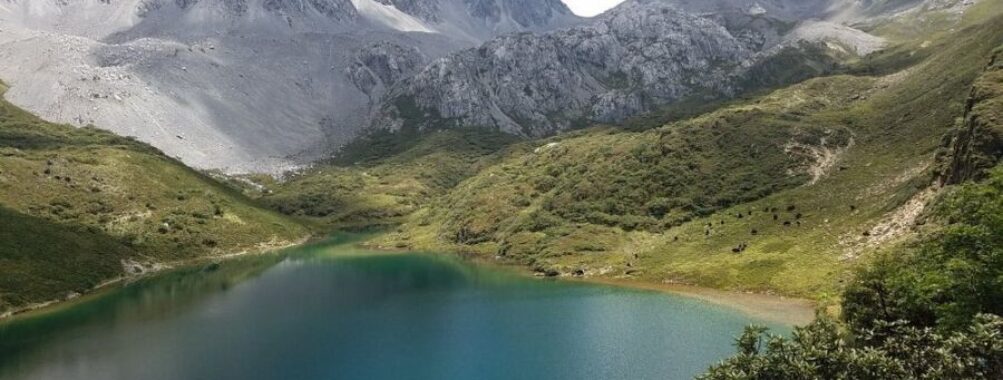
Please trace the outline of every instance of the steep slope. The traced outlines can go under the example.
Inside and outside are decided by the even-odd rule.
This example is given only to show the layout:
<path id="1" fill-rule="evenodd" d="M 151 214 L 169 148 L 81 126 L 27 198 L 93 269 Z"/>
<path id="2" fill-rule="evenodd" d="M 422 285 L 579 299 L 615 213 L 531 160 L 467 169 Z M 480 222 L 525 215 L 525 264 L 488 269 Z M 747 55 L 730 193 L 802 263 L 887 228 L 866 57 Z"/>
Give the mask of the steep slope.
<path id="1" fill-rule="evenodd" d="M 1003 47 L 994 53 L 983 75 L 977 80 L 968 99 L 962 124 L 947 146 L 949 153 L 943 158 L 944 166 L 941 181 L 946 184 L 957 184 L 965 181 L 982 179 L 987 175 L 987 171 L 997 165 L 1003 158 Z"/>
<path id="2" fill-rule="evenodd" d="M 309 233 L 304 227 L 277 214 L 262 209 L 248 199 L 167 157 L 152 147 L 88 127 L 82 129 L 45 122 L 6 102 L 0 102 L 0 272 L 0 316 L 35 303 L 76 296 L 110 280 L 159 268 L 174 262 L 264 249 L 290 244 L 306 237 Z"/>
<path id="3" fill-rule="evenodd" d="M 519 141 L 511 135 L 472 128 L 452 130 L 441 130 L 429 135 L 383 135 L 357 141 L 347 146 L 343 155 L 331 163 L 300 173 L 280 182 L 261 177 L 246 179 L 262 187 L 247 187 L 250 193 L 260 197 L 263 203 L 283 213 L 312 220 L 333 229 L 366 229 L 378 226 L 391 226 L 404 222 L 415 211 L 432 200 L 445 194 L 456 185 L 497 161 L 505 146 Z"/>
<path id="4" fill-rule="evenodd" d="M 277 173 L 322 157 L 348 141 L 364 126 L 372 103 L 390 83 L 373 84 L 366 62 L 396 62 L 399 74 L 406 77 L 433 59 L 504 33 L 531 30 L 548 30 L 580 21 L 558 0 L 551 0 L 527 7 L 519 0 L 448 0 L 426 1 L 323 0 L 179 1 L 159 0 L 39 2 L 20 0 L 0 3 L 0 76 L 12 86 L 7 99 L 48 119 L 80 126 L 92 124 L 147 142 L 193 166 L 239 172 L 259 171 Z"/>
<path id="5" fill-rule="evenodd" d="M 709 113 L 672 122 L 648 131 L 630 132 L 609 128 L 583 131 L 509 149 L 506 156 L 415 213 L 409 222 L 375 244 L 420 249 L 448 249 L 536 267 L 543 272 L 624 278 L 656 282 L 678 282 L 738 290 L 771 291 L 819 298 L 839 287 L 840 280 L 871 253 L 909 241 L 923 221 L 924 208 L 941 191 L 933 174 L 943 138 L 965 114 L 965 104 L 975 84 L 976 94 L 992 94 L 982 83 L 995 84 L 995 71 L 983 72 L 994 48 L 1003 43 L 1003 21 L 998 17 L 974 23 L 911 49 L 917 57 L 930 57 L 901 71 L 875 77 L 848 75 L 812 80 L 757 99 L 738 102 Z M 849 72 L 869 72 L 880 66 L 898 67 L 899 49 L 892 49 L 851 68 Z M 985 109 L 996 109 L 991 99 Z"/>
<path id="6" fill-rule="evenodd" d="M 478 126 L 530 137 L 539 137 L 597 122 L 616 122 L 689 97 L 728 98 L 749 90 L 787 84 L 822 74 L 841 56 L 868 53 L 882 46 L 882 40 L 846 26 L 821 27 L 818 23 L 799 25 L 802 16 L 821 15 L 821 1 L 786 7 L 769 4 L 774 13 L 751 2 L 732 1 L 701 5 L 693 2 L 631 0 L 581 26 L 544 34 L 520 34 L 497 38 L 475 49 L 464 50 L 437 61 L 391 89 L 371 126 L 391 130 L 410 127 L 433 128 L 448 125 Z M 815 68 L 783 80 L 761 76 L 757 68 L 777 64 L 770 59 L 785 55 L 789 61 L 819 61 Z M 825 44 L 832 39 L 847 43 L 850 49 Z"/>

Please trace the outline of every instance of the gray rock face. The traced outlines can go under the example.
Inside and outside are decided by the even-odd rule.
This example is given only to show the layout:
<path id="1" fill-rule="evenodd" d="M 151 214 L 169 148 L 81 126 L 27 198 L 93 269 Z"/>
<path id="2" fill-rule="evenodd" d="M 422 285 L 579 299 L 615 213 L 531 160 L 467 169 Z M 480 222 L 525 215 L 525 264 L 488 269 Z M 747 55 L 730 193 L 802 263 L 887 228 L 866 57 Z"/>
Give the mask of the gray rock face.
<path id="1" fill-rule="evenodd" d="M 366 124 L 374 103 L 388 87 L 417 72 L 427 62 L 509 31 L 547 30 L 579 21 L 557 0 L 539 0 L 539 4 L 561 8 L 525 17 L 515 0 L 490 0 L 502 11 L 493 16 L 476 14 L 466 0 L 0 0 L 0 78 L 12 87 L 6 95 L 10 101 L 50 120 L 81 125 L 93 124 L 149 143 L 195 167 L 221 169 L 232 172 L 280 172 L 322 158 L 357 135 Z"/>
<path id="2" fill-rule="evenodd" d="M 526 136 L 543 136 L 592 122 L 616 122 L 690 95 L 732 95 L 752 73 L 774 73 L 784 67 L 762 67 L 773 54 L 806 41 L 862 54 L 882 48 L 884 41 L 847 26 L 881 3 L 905 5 L 894 7 L 896 14 L 927 4 L 963 5 L 972 0 L 665 0 L 630 0 L 601 16 L 587 20 L 573 16 L 560 0 L 0 0 L 0 78 L 11 84 L 7 99 L 48 119 L 80 125 L 93 124 L 146 141 L 193 166 L 239 172 L 278 172 L 322 158 L 368 128 L 430 127 L 453 124 L 494 128 Z"/>
<path id="3" fill-rule="evenodd" d="M 770 80 L 788 80 L 781 75 L 769 75 L 783 69 L 784 62 L 769 60 L 780 52 L 816 57 L 816 53 L 867 54 L 883 47 L 884 40 L 837 22 L 820 21 L 832 16 L 843 0 L 630 0 L 583 25 L 543 34 L 522 33 L 498 37 L 477 48 L 464 50 L 435 61 L 412 77 L 392 87 L 372 118 L 371 129 L 429 128 L 446 125 L 479 126 L 530 137 L 539 137 L 595 122 L 614 123 L 689 96 L 728 97 L 744 89 L 771 84 Z M 488 16 L 493 8 L 486 4 L 482 13 Z M 827 67 L 825 61 L 811 67 Z"/>
<path id="4" fill-rule="evenodd" d="M 665 1 L 634 1 L 625 4 L 586 25 L 541 35 L 525 33 L 500 37 L 478 48 L 467 50 L 436 61 L 412 78 L 391 90 L 386 104 L 375 117 L 374 126 L 399 128 L 418 119 L 433 123 L 449 122 L 494 128 L 525 136 L 541 136 L 570 128 L 586 121 L 615 122 L 700 91 L 731 93 L 731 79 L 758 58 L 760 51 L 779 40 L 779 30 L 746 28 L 749 35 L 736 35 L 721 22 L 710 17 L 699 17 Z M 412 108 L 400 104 L 417 106 L 424 114 L 415 116 Z"/>
<path id="5" fill-rule="evenodd" d="M 379 98 L 385 91 L 389 87 L 403 79 L 412 75 L 425 64 L 426 59 L 417 48 L 408 48 L 388 42 L 378 42 L 359 51 L 354 62 L 346 68 L 346 74 L 357 88 L 372 98 Z"/>

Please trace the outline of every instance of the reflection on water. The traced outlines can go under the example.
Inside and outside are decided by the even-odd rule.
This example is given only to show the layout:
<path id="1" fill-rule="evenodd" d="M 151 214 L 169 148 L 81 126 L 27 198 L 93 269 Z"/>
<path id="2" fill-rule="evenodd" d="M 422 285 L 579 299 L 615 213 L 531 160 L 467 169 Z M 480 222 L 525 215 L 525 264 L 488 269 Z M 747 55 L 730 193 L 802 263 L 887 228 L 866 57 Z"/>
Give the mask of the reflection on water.
<path id="1" fill-rule="evenodd" d="M 697 301 L 657 293 L 528 279 L 425 255 L 372 255 L 337 240 L 276 254 L 229 261 L 216 268 L 189 268 L 134 283 L 68 307 L 0 325 L 0 379 L 553 379 L 688 379 L 731 351 L 732 336 L 752 320 L 741 314 Z"/>

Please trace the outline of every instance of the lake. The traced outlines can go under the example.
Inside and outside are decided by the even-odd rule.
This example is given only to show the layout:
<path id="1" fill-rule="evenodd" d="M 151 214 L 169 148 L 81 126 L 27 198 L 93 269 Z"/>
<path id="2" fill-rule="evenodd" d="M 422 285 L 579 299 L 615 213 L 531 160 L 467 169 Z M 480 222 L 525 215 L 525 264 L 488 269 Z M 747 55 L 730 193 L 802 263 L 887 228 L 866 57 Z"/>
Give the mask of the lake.
<path id="1" fill-rule="evenodd" d="M 732 341 L 745 325 L 757 322 L 785 332 L 787 328 L 759 321 L 736 310 L 698 300 L 670 294 L 572 282 L 535 279 L 496 269 L 473 266 L 435 255 L 411 254 L 384 254 L 362 251 L 342 238 L 276 253 L 227 261 L 216 267 L 180 269 L 101 292 L 97 295 L 49 310 L 0 323 L 0 379 L 210 379 L 670 379 L 689 379 L 733 352 Z"/>

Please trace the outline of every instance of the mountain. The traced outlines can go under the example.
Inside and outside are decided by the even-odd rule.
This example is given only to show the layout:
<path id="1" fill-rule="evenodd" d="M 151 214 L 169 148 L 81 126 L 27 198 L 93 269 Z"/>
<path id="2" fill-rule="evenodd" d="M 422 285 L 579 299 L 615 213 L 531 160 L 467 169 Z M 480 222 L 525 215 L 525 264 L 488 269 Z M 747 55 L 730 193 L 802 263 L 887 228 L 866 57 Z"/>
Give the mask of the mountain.
<path id="1" fill-rule="evenodd" d="M 537 1 L 527 7 L 524 0 L 441 0 L 431 1 L 383 0 L 121 0 L 88 0 L 54 1 L 6 0 L 0 4 L 0 74 L 12 86 L 7 99 L 50 120 L 78 125 L 99 125 L 123 136 L 134 136 L 197 168 L 217 168 L 235 172 L 255 171 L 277 173 L 320 158 L 350 139 L 364 126 L 373 101 L 390 82 L 418 70 L 428 61 L 507 32 L 544 31 L 581 22 L 558 0 Z M 392 64 L 395 74 L 388 78 L 384 63 Z"/>
<path id="2" fill-rule="evenodd" d="M 178 263 L 270 249 L 295 243 L 309 236 L 309 231 L 299 223 L 261 207 L 255 202 L 168 157 L 148 145 L 93 128 L 78 128 L 46 122 L 4 101 L 0 101 L 0 274 L 0 318 L 40 303 L 76 297 L 108 282 L 168 267 Z M 0 92 L 7 89 L 0 83 Z"/>
<path id="3" fill-rule="evenodd" d="M 614 123 L 690 97 L 729 98 L 749 90 L 792 83 L 822 74 L 841 56 L 861 56 L 883 47 L 884 40 L 846 25 L 811 19 L 825 16 L 826 1 L 792 2 L 766 2 L 742 1 L 714 2 L 631 0 L 583 25 L 543 34 L 518 34 L 499 37 L 479 47 L 458 52 L 433 62 L 414 76 L 393 87 L 372 122 L 372 128 L 426 128 L 447 125 L 481 126 L 524 136 L 539 137 L 597 122 Z M 777 65 L 794 74 L 775 78 L 765 74 Z M 793 59 L 813 64 L 809 67 L 789 62 Z"/>
<path id="4" fill-rule="evenodd" d="M 420 124 L 405 125 L 394 132 L 383 130 L 348 146 L 339 159 L 283 181 L 265 183 L 269 191 L 254 194 L 285 213 L 313 219 L 334 227 L 396 226 L 372 243 L 378 247 L 455 252 L 482 259 L 534 267 L 541 273 L 679 283 L 746 291 L 773 292 L 821 299 L 839 288 L 851 269 L 875 254 L 907 245 L 924 231 L 940 228 L 926 216 L 959 183 L 984 178 L 988 169 L 999 165 L 999 46 L 1003 44 L 999 0 L 988 0 L 963 7 L 931 8 L 926 14 L 898 11 L 864 31 L 887 39 L 888 46 L 864 57 L 839 62 L 828 75 L 724 100 L 686 99 L 612 125 L 593 125 L 540 139 L 502 140 L 495 128 L 463 123 L 452 128 L 422 128 Z M 749 72 L 790 74 L 806 56 L 781 54 L 770 69 L 752 65 Z M 504 62 L 494 54 L 477 55 L 476 48 L 450 56 L 528 65 L 530 55 Z M 535 72 L 497 64 L 497 71 L 511 73 L 510 82 Z M 537 41 L 540 36 L 521 35 L 496 39 L 506 47 L 509 41 Z M 550 40 L 589 28 L 581 26 L 548 34 Z M 924 30 L 902 40 L 899 28 Z M 433 115 L 400 101 L 421 118 Z M 450 58 L 439 60 L 447 67 L 461 67 Z M 461 79 L 446 88 L 466 89 Z M 494 140 L 494 148 L 474 144 Z M 543 100 L 566 101 L 560 94 Z M 505 94 L 506 88 L 483 86 Z M 549 133 L 518 129 L 514 133 Z M 681 23 L 692 19 L 671 17 Z"/>

